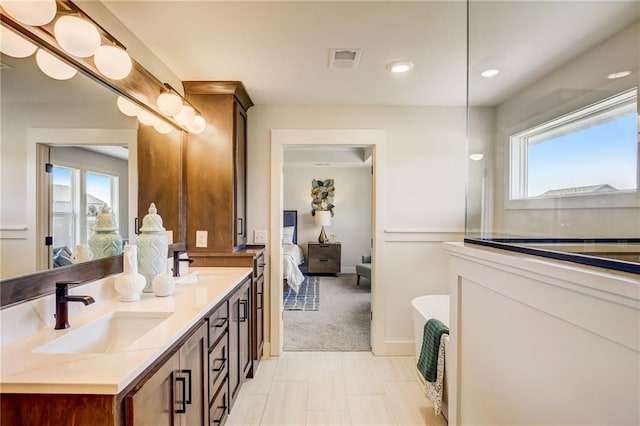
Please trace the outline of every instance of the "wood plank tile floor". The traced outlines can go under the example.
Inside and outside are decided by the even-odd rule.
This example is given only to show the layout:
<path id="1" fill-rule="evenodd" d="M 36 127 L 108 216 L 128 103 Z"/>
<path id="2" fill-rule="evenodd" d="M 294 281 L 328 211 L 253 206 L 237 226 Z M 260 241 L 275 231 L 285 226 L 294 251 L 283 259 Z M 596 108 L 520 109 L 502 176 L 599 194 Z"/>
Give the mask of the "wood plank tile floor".
<path id="1" fill-rule="evenodd" d="M 350 425 L 403 426 L 417 425 L 442 426 L 447 424 L 442 416 L 436 417 L 431 404 L 426 397 L 415 368 L 415 357 L 377 357 L 369 352 L 285 352 L 278 358 L 265 359 L 260 364 L 255 378 L 244 383 L 227 422 L 227 426 L 282 426 L 286 425 L 299 426 L 305 425 L 334 426 Z"/>

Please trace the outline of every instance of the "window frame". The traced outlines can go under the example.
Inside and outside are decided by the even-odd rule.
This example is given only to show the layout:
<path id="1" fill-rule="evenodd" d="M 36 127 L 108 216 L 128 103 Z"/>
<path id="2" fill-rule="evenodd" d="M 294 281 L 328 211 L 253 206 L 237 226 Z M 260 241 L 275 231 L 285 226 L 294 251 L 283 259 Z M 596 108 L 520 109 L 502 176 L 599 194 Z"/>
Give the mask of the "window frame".
<path id="1" fill-rule="evenodd" d="M 508 137 L 507 176 L 507 186 L 505 194 L 505 205 L 507 209 L 547 209 L 570 208 L 603 208 L 640 207 L 640 132 L 636 138 L 637 146 L 636 157 L 637 161 L 636 178 L 636 189 L 623 191 L 580 194 L 569 194 L 527 197 L 527 160 L 528 148 L 530 141 L 552 138 L 590 127 L 616 116 L 624 114 L 631 110 L 637 113 L 638 91 L 637 87 L 619 93 L 613 96 L 524 130 L 513 133 Z"/>

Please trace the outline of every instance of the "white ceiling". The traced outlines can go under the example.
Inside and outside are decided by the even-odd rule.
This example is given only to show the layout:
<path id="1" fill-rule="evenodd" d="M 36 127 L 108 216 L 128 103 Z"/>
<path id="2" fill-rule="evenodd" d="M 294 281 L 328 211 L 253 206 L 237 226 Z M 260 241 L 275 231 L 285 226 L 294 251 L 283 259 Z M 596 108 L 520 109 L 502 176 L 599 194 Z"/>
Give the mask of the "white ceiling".
<path id="1" fill-rule="evenodd" d="M 104 3 L 122 22 L 182 80 L 242 80 L 255 104 L 440 105 L 465 105 L 466 94 L 466 1 L 227 1 L 108 1 Z M 583 1 L 526 2 L 522 1 L 474 1 L 471 5 L 471 103 L 478 105 L 495 105 L 563 63 L 617 32 L 638 18 L 639 1 Z M 358 70 L 328 70 L 329 48 L 362 48 L 362 56 Z M 385 70 L 386 63 L 407 58 L 415 63 L 414 69 L 406 75 L 393 75 Z M 488 83 L 475 76 L 486 67 L 499 67 L 502 72 Z"/>

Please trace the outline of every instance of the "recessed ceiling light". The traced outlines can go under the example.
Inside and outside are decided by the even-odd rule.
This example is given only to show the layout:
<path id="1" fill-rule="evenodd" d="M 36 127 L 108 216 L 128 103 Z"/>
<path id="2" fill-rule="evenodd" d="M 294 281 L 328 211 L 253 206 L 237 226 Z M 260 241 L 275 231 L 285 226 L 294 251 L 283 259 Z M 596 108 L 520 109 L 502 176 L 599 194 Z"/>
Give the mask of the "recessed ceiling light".
<path id="1" fill-rule="evenodd" d="M 497 69 L 488 69 L 480 73 L 481 77 L 489 78 L 493 77 L 499 74 L 501 72 Z"/>
<path id="2" fill-rule="evenodd" d="M 612 73 L 607 76 L 608 79 L 616 79 L 623 78 L 630 75 L 631 73 L 631 71 L 626 70 L 624 71 L 623 71 Z"/>
<path id="3" fill-rule="evenodd" d="M 403 73 L 408 71 L 412 69 L 414 64 L 412 62 L 408 61 L 396 61 L 388 64 L 386 67 L 387 70 L 394 73 Z"/>
<path id="4" fill-rule="evenodd" d="M 482 153 L 474 153 L 469 155 L 469 158 L 474 161 L 478 161 L 482 160 L 484 156 L 483 155 Z"/>

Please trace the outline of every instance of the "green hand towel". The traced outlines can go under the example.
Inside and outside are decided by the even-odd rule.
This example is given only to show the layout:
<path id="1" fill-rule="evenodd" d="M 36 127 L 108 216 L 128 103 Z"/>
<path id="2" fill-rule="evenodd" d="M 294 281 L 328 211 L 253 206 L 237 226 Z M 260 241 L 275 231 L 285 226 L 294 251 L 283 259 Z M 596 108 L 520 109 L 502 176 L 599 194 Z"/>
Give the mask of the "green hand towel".
<path id="1" fill-rule="evenodd" d="M 417 364 L 418 369 L 427 382 L 436 382 L 437 370 L 438 353 L 441 336 L 443 334 L 449 334 L 449 328 L 437 319 L 432 318 L 428 320 L 424 327 L 423 334 L 423 341 L 419 358 Z"/>

